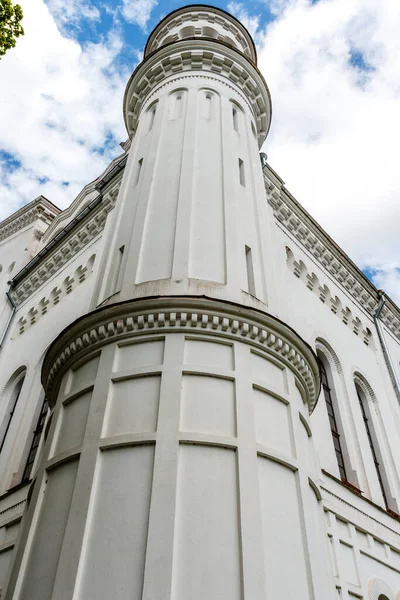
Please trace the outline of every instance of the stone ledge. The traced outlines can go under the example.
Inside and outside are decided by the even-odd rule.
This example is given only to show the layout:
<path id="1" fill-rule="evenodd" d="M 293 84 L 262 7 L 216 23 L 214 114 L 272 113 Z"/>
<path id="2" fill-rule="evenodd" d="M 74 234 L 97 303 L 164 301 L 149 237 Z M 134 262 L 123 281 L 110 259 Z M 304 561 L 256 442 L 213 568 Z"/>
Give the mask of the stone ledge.
<path id="1" fill-rule="evenodd" d="M 272 208 L 277 222 L 298 245 L 303 247 L 309 256 L 359 305 L 372 320 L 379 303 L 378 291 L 361 271 L 307 212 L 293 197 L 269 166 L 264 171 L 264 180 L 267 199 Z M 393 335 L 400 340 L 400 309 L 389 297 L 382 311 L 381 320 Z"/>
<path id="2" fill-rule="evenodd" d="M 233 339 L 253 345 L 286 366 L 294 373 L 306 399 L 310 414 L 314 408 L 318 398 L 320 389 L 320 381 L 319 370 L 313 350 L 289 327 L 270 315 L 235 304 L 209 299 L 205 297 L 161 297 L 124 302 L 100 309 L 79 319 L 61 333 L 49 348 L 44 361 L 42 372 L 42 382 L 50 403 L 54 405 L 59 385 L 64 374 L 76 361 L 98 350 L 103 346 L 109 343 L 146 334 L 181 332 L 194 332 Z"/>
<path id="3" fill-rule="evenodd" d="M 230 47 L 226 47 L 220 43 L 208 40 L 192 40 L 180 40 L 168 47 L 162 47 L 142 62 L 133 73 L 126 87 L 124 98 L 124 117 L 127 130 L 131 139 L 135 133 L 140 113 L 143 104 L 151 92 L 168 78 L 184 72 L 194 76 L 193 72 L 222 78 L 242 92 L 250 106 L 256 122 L 258 140 L 260 148 L 269 130 L 271 119 L 271 99 L 267 85 L 263 77 L 254 64 Z"/>

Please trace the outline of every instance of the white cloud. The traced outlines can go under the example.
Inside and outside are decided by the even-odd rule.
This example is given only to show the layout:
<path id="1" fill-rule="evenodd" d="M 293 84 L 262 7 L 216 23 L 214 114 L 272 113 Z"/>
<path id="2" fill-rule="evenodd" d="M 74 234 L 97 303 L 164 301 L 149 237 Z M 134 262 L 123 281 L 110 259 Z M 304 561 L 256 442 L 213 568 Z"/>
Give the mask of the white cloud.
<path id="1" fill-rule="evenodd" d="M 400 245 L 399 225 L 400 203 L 399 157 L 400 153 L 400 85 L 398 79 L 400 68 L 400 4 L 395 0 L 322 0 L 313 4 L 308 0 L 274 0 L 273 7 L 278 16 L 258 38 L 259 67 L 267 81 L 272 95 L 273 115 L 271 131 L 264 148 L 271 164 L 285 180 L 288 188 L 306 208 L 362 269 L 368 266 L 377 268 L 374 283 L 387 287 L 394 300 L 400 302 Z"/>
<path id="2" fill-rule="evenodd" d="M 400 303 L 400 296 L 399 292 L 400 288 L 400 268 L 395 266 L 391 267 L 392 266 L 386 264 L 383 269 L 376 269 L 372 276 L 372 280 L 378 289 L 381 289 L 385 291 L 387 295 L 391 297 L 395 302 Z"/>
<path id="3" fill-rule="evenodd" d="M 22 0 L 25 36 L 19 39 L 15 48 L 0 61 L 0 75 L 3 91 L 0 97 L 0 148 L 20 161 L 21 166 L 15 165 L 12 172 L 6 168 L 0 171 L 0 220 L 41 193 L 63 208 L 70 204 L 82 187 L 99 175 L 111 158 L 119 153 L 118 142 L 126 138 L 122 115 L 122 101 L 124 88 L 130 73 L 116 66 L 123 45 L 118 33 L 110 33 L 106 40 L 97 44 L 89 43 L 83 47 L 73 40 L 65 37 L 60 32 L 43 0 Z"/>
<path id="4" fill-rule="evenodd" d="M 150 18 L 151 12 L 156 5 L 157 7 L 158 1 L 156 0 L 123 0 L 122 14 L 128 22 L 137 24 L 139 26 L 144 30 L 146 30 L 147 24 Z"/>
<path id="5" fill-rule="evenodd" d="M 85 19 L 97 21 L 100 19 L 100 12 L 90 1 L 80 0 L 48 0 L 47 3 L 51 13 L 56 20 L 61 25 L 78 23 L 81 19 Z"/>
<path id="6" fill-rule="evenodd" d="M 285 180 L 288 188 L 360 267 L 374 270 L 373 280 L 400 304 L 400 237 L 398 233 L 400 184 L 398 163 L 400 154 L 400 85 L 397 78 L 400 68 L 400 4 L 395 0 L 321 0 L 313 4 L 308 0 L 265 0 L 278 17 L 262 32 L 260 18 L 249 14 L 249 3 L 231 2 L 229 8 L 256 34 L 260 68 L 269 84 L 273 103 L 272 128 L 265 146 L 271 164 Z M 21 0 L 26 34 L 0 62 L 0 78 L 3 92 L 0 96 L 0 148 L 20 160 L 12 172 L 0 168 L 0 220 L 41 193 L 62 207 L 66 207 L 87 182 L 95 178 L 119 150 L 117 142 L 126 138 L 121 109 L 123 93 L 129 73 L 117 66 L 122 50 L 122 41 L 116 31 L 104 41 L 83 46 L 63 36 L 43 0 Z M 89 2 L 49 0 L 59 24 L 64 18 L 79 19 L 95 5 Z M 125 18 L 145 28 L 156 0 L 124 1 Z M 368 68 L 363 70 L 350 62 L 352 56 L 364 61 Z M 111 137 L 103 153 L 99 151 Z"/>
<path id="7" fill-rule="evenodd" d="M 254 38 L 259 26 L 259 16 L 251 16 L 248 12 L 244 5 L 239 2 L 232 1 L 227 5 L 227 10 L 237 17 L 241 22 L 247 29 Z"/>

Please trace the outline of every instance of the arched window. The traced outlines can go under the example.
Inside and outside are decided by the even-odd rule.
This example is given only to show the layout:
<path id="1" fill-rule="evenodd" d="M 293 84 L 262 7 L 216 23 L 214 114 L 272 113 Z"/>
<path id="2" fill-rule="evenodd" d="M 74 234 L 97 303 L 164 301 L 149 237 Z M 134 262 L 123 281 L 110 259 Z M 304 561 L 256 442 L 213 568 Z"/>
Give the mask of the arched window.
<path id="1" fill-rule="evenodd" d="M 328 363 L 322 353 L 318 351 L 317 353 L 318 361 L 320 367 L 322 387 L 325 399 L 330 426 L 332 438 L 341 480 L 344 481 L 348 481 L 347 477 L 346 468 L 338 419 L 337 410 L 333 396 L 332 389 L 332 377 Z"/>
<path id="2" fill-rule="evenodd" d="M 389 508 L 386 488 L 384 468 L 382 464 L 381 456 L 377 442 L 376 434 L 370 410 L 368 398 L 362 386 L 355 380 L 355 387 L 365 428 L 371 454 L 374 464 L 381 492 L 386 508 Z"/>
<path id="3" fill-rule="evenodd" d="M 152 130 L 154 123 L 157 108 L 158 102 L 159 101 L 155 101 L 147 110 L 148 116 L 148 126 L 147 130 L 148 132 Z"/>
<path id="4" fill-rule="evenodd" d="M 3 422 L 0 428 L 0 454 L 4 446 L 12 421 L 25 378 L 26 373 L 26 369 L 22 368 L 15 373 L 10 380 L 9 385 L 6 386 L 6 401 L 7 407 Z"/>

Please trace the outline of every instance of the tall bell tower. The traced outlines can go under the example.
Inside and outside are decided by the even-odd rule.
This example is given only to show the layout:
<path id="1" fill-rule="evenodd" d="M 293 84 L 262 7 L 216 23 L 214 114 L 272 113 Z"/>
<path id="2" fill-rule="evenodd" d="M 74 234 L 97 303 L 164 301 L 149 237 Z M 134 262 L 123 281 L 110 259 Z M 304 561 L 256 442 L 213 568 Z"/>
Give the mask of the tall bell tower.
<path id="1" fill-rule="evenodd" d="M 119 207 L 102 287 L 97 302 L 113 303 L 133 298 L 160 295 L 203 295 L 237 302 L 264 309 L 274 301 L 271 218 L 271 209 L 265 201 L 264 185 L 258 152 L 268 132 L 271 118 L 271 103 L 267 86 L 256 66 L 256 51 L 250 35 L 238 21 L 219 9 L 197 6 L 190 6 L 171 13 L 159 24 L 150 36 L 145 49 L 144 59 L 133 74 L 127 86 L 124 99 L 124 118 L 132 143 L 124 180 L 119 197 Z"/>
<path id="2" fill-rule="evenodd" d="M 270 600 L 277 598 L 304 600 L 332 598 L 326 556 L 326 542 L 309 417 L 319 395 L 319 371 L 312 349 L 289 327 L 275 317 L 278 303 L 273 219 L 266 201 L 259 151 L 270 126 L 271 106 L 268 88 L 256 65 L 256 51 L 249 33 L 234 17 L 215 7 L 192 5 L 171 13 L 150 33 L 143 60 L 128 82 L 124 99 L 124 115 L 131 145 L 92 304 L 94 310 L 71 324 L 51 345 L 44 362 L 42 380 L 53 414 L 5 597 L 9 600 L 189 600 Z"/>

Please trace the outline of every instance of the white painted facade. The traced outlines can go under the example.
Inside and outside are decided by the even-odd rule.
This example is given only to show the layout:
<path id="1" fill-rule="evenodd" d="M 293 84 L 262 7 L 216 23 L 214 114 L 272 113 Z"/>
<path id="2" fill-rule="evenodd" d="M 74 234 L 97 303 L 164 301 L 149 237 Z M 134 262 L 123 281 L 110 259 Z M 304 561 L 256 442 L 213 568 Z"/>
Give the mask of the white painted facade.
<path id="1" fill-rule="evenodd" d="M 168 15 L 149 36 L 144 59 L 129 80 L 124 100 L 124 114 L 130 141 L 124 153 L 63 212 L 41 197 L 0 224 L 1 293 L 0 406 L 0 581 L 6 600 L 82 600 L 114 596 L 120 600 L 209 600 L 328 599 L 400 600 L 400 405 L 373 320 L 381 298 L 374 287 L 290 194 L 270 166 L 261 167 L 259 152 L 272 119 L 269 91 L 256 66 L 256 53 L 250 35 L 236 19 L 214 7 L 188 6 Z M 400 378 L 400 310 L 388 298 L 379 318 L 393 363 Z M 321 370 L 317 355 L 325 370 L 329 389 L 320 393 Z M 45 396 L 51 408 L 41 416 L 42 434 L 37 426 Z"/>

